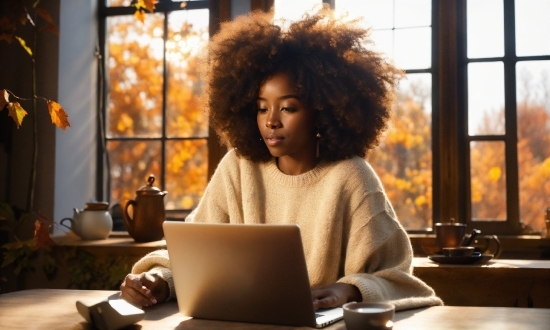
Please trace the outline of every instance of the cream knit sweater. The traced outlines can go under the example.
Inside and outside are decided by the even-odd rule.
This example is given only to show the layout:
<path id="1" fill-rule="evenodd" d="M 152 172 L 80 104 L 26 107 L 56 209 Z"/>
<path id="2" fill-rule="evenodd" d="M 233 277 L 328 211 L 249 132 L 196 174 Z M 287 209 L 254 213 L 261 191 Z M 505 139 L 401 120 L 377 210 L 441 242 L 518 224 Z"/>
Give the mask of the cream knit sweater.
<path id="1" fill-rule="evenodd" d="M 275 162 L 257 163 L 238 157 L 234 151 L 229 151 L 221 161 L 207 188 L 199 205 L 187 218 L 187 222 L 227 222 L 241 224 L 272 223 L 277 224 L 298 224 L 300 228 L 311 287 L 340 282 L 351 284 L 359 288 L 364 302 L 389 301 L 395 305 L 397 310 L 443 304 L 432 289 L 412 274 L 412 250 L 408 236 L 400 224 L 377 176 L 369 164 L 359 157 L 331 163 L 322 162 L 313 170 L 297 176 L 286 175 L 279 170 Z M 174 295 L 174 288 L 167 251 L 160 250 L 148 254 L 134 265 L 132 272 L 136 274 L 146 271 L 156 272 L 169 283 L 172 299 Z"/>

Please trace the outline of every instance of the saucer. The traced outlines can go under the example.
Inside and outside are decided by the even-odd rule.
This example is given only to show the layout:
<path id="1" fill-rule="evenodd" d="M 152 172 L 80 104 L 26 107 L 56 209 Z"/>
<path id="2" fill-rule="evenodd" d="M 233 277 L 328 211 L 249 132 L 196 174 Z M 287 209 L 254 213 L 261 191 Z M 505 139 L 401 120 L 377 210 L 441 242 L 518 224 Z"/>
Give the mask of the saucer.
<path id="1" fill-rule="evenodd" d="M 475 254 L 471 256 L 448 257 L 443 255 L 432 255 L 428 256 L 429 259 L 435 262 L 442 264 L 465 264 L 484 263 L 492 259 L 495 256 L 491 254 Z"/>

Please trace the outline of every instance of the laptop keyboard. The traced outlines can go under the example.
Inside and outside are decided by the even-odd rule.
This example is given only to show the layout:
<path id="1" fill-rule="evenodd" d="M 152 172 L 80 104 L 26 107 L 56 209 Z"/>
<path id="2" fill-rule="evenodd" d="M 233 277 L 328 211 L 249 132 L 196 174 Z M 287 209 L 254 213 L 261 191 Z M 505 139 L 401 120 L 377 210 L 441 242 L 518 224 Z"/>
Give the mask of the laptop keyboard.
<path id="1" fill-rule="evenodd" d="M 315 317 L 318 318 L 324 316 L 323 314 L 317 314 L 316 312 Z"/>

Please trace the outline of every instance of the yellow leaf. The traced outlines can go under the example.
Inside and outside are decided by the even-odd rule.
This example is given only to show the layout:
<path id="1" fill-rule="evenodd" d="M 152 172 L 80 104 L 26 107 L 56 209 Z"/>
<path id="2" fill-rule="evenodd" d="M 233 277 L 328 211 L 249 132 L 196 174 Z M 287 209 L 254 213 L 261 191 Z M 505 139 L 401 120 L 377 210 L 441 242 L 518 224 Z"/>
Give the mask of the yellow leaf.
<path id="1" fill-rule="evenodd" d="M 136 9 L 135 13 L 134 14 L 135 17 L 142 22 L 144 22 L 145 16 L 144 8 L 150 12 L 153 12 L 155 8 L 156 3 L 158 3 L 158 0 L 138 0 L 133 5 Z"/>
<path id="2" fill-rule="evenodd" d="M 60 128 L 64 130 L 67 128 L 65 127 L 70 127 L 70 124 L 68 120 L 68 116 L 60 104 L 53 101 L 48 101 L 47 104 L 50 115 L 53 123 Z"/>
<path id="3" fill-rule="evenodd" d="M 13 118 L 18 128 L 21 126 L 23 119 L 27 114 L 27 113 L 21 106 L 18 102 L 13 102 L 15 103 L 8 103 L 8 115 Z"/>
<path id="4" fill-rule="evenodd" d="M 8 90 L 0 90 L 0 110 L 2 110 L 9 102 L 9 95 L 7 91 Z"/>
<path id="5" fill-rule="evenodd" d="M 501 176 L 501 169 L 498 167 L 492 167 L 489 172 L 489 179 L 490 181 L 495 182 L 499 180 Z"/>
<path id="6" fill-rule="evenodd" d="M 155 8 L 156 3 L 158 3 L 158 0 L 138 0 L 143 3 L 149 12 L 153 12 Z"/>
<path id="7" fill-rule="evenodd" d="M 136 10 L 136 13 L 135 11 L 134 15 L 137 19 L 143 23 L 145 18 L 145 14 L 144 12 L 140 10 Z"/>
<path id="8" fill-rule="evenodd" d="M 27 52 L 31 57 L 32 55 L 32 51 L 27 45 L 26 47 L 26 42 L 21 38 L 17 36 L 15 38 L 18 40 L 21 45 Z"/>
<path id="9" fill-rule="evenodd" d="M 423 206 L 421 205 L 427 204 L 427 200 L 425 196 L 423 195 L 421 195 L 417 197 L 414 202 L 416 206 Z"/>

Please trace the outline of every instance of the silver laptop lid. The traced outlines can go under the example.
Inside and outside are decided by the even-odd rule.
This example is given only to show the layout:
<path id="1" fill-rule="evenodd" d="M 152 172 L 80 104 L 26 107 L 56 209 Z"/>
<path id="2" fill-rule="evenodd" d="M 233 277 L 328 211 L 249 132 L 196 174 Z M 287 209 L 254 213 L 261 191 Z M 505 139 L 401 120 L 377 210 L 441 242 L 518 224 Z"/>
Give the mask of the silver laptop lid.
<path id="1" fill-rule="evenodd" d="M 306 265 L 299 228 L 295 225 L 245 225 L 190 223 L 165 221 L 163 227 L 172 269 L 179 310 L 183 315 L 199 318 L 232 321 L 316 327 L 316 323 Z"/>

